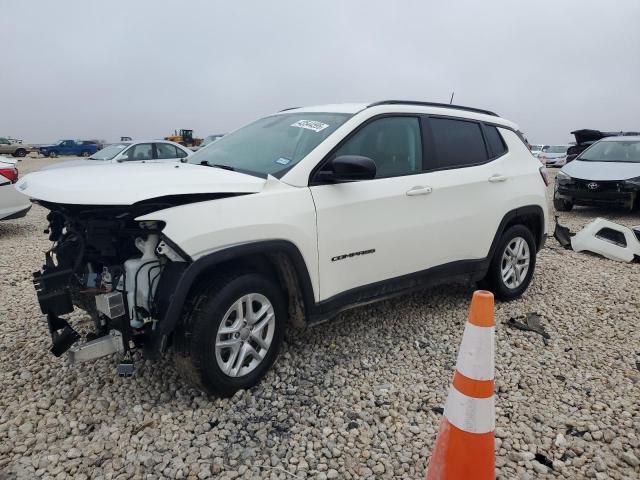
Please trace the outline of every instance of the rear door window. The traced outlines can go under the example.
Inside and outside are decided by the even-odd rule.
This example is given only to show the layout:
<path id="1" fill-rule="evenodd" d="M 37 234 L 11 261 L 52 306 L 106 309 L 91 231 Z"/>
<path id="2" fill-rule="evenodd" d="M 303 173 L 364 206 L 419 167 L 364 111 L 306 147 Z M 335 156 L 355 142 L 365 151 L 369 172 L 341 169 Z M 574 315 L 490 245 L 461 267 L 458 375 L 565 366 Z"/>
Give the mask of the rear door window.
<path id="1" fill-rule="evenodd" d="M 478 122 L 455 119 L 431 117 L 429 121 L 432 135 L 433 146 L 437 159 L 437 169 L 456 168 L 480 164 L 488 161 L 488 154 L 482 132 L 481 126 Z"/>
<path id="2" fill-rule="evenodd" d="M 156 145 L 157 159 L 173 159 L 178 158 L 176 151 L 177 150 L 175 146 L 170 144 L 162 143 L 157 143 Z"/>
<path id="3" fill-rule="evenodd" d="M 132 161 L 150 160 L 153 159 L 152 147 L 152 143 L 145 143 L 143 144 L 138 144 L 130 148 L 125 152 L 123 156 L 123 160 Z"/>

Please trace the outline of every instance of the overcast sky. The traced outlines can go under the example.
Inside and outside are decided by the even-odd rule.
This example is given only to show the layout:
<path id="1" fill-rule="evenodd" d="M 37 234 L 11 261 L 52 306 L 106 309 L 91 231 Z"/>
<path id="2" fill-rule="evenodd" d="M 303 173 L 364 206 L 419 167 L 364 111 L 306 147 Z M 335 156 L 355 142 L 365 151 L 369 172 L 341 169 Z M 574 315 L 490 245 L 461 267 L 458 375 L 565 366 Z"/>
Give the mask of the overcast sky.
<path id="1" fill-rule="evenodd" d="M 618 0 L 614 2 L 577 0 L 397 1 L 347 0 L 291 1 L 66 1 L 0 0 L 0 133 L 40 144 L 62 138 L 159 138 L 178 128 L 192 128 L 198 136 L 229 131 L 255 118 L 288 107 L 326 103 L 404 99 L 446 102 L 455 90 L 454 103 L 490 109 L 518 123 L 532 142 L 568 143 L 573 129 L 640 130 L 640 0 Z"/>

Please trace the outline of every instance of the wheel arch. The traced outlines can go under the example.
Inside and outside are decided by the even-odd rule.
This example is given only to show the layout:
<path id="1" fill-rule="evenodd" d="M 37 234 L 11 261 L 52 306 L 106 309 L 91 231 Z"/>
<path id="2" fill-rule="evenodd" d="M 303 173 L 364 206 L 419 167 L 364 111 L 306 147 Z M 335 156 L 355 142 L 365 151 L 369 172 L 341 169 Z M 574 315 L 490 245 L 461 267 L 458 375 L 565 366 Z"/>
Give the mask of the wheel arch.
<path id="1" fill-rule="evenodd" d="M 313 310 L 315 304 L 313 288 L 307 266 L 300 251 L 292 242 L 285 240 L 267 240 L 229 247 L 202 257 L 189 264 L 174 282 L 171 298 L 154 334 L 155 340 L 154 344 L 163 352 L 168 345 L 168 339 L 178 325 L 185 304 L 191 292 L 212 273 L 222 269 L 249 268 L 272 276 L 279 283 L 287 297 L 290 322 L 296 326 L 306 326 L 305 318 L 307 313 Z"/>
<path id="2" fill-rule="evenodd" d="M 545 217 L 543 209 L 540 205 L 527 205 L 512 210 L 506 213 L 499 225 L 490 248 L 488 259 L 490 261 L 494 254 L 500 240 L 504 232 L 513 225 L 525 225 L 532 233 L 536 242 L 536 248 L 538 252 L 543 247 L 545 240 Z"/>

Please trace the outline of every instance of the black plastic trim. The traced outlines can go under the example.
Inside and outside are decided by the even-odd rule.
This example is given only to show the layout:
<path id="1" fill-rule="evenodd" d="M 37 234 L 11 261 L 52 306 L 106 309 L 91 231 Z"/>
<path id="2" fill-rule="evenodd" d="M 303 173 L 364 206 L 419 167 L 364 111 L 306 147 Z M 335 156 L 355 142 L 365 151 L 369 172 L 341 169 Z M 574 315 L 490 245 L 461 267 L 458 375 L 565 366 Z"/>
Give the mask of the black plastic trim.
<path id="1" fill-rule="evenodd" d="M 336 295 L 315 305 L 311 315 L 307 315 L 307 323 L 311 325 L 327 320 L 341 312 L 352 308 L 376 302 L 418 290 L 454 281 L 476 281 L 484 277 L 489 265 L 490 259 L 486 259 L 457 261 L 397 277 L 354 288 Z"/>
<path id="2" fill-rule="evenodd" d="M 260 253 L 285 252 L 292 261 L 297 273 L 303 300 L 307 309 L 313 308 L 315 301 L 312 284 L 306 264 L 298 248 L 291 242 L 284 240 L 268 240 L 240 245 L 215 252 L 200 258 L 190 264 L 178 280 L 173 294 L 165 314 L 158 324 L 155 334 L 161 337 L 167 336 L 174 330 L 182 313 L 183 306 L 196 278 L 206 270 L 218 264 L 238 258 Z"/>
<path id="3" fill-rule="evenodd" d="M 186 261 L 188 262 L 192 262 L 192 258 L 180 247 L 164 234 L 162 232 L 160 236 L 161 241 L 163 241 L 172 249 Z"/>
<path id="4" fill-rule="evenodd" d="M 484 114 L 498 117 L 499 115 L 491 111 L 472 107 L 461 106 L 459 105 L 430 102 L 399 100 L 386 100 L 377 102 L 368 105 L 367 108 L 383 105 L 408 105 L 432 107 L 452 109 Z"/>

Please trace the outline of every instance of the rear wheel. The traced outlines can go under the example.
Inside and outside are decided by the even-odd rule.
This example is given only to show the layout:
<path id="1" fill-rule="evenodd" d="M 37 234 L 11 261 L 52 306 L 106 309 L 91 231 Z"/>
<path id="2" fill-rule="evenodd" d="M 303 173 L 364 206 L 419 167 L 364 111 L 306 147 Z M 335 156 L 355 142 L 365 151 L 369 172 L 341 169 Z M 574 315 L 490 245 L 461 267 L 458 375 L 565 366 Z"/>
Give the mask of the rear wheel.
<path id="1" fill-rule="evenodd" d="M 82 151 L 81 154 L 82 157 L 87 157 L 91 154 L 87 151 Z"/>
<path id="2" fill-rule="evenodd" d="M 533 235 L 529 229 L 523 225 L 514 225 L 504 232 L 495 251 L 488 271 L 484 281 L 488 289 L 492 291 L 497 298 L 503 300 L 510 300 L 520 297 L 529 286 L 534 272 L 536 260 L 536 248 Z"/>
<path id="3" fill-rule="evenodd" d="M 51 151 L 48 153 L 48 157 L 51 158 L 56 158 L 58 155 L 56 151 Z"/>
<path id="4" fill-rule="evenodd" d="M 553 201 L 554 208 L 558 211 L 564 212 L 571 211 L 573 207 L 573 202 L 570 201 L 565 199 L 559 198 L 554 198 Z"/>
<path id="5" fill-rule="evenodd" d="M 238 390 L 253 387 L 261 380 L 275 360 L 283 341 L 287 310 L 283 295 L 277 283 L 265 275 L 254 273 L 230 273 L 222 276 L 194 296 L 186 310 L 180 330 L 176 335 L 176 363 L 182 375 L 191 382 L 209 393 L 226 397 L 232 395 Z"/>
<path id="6" fill-rule="evenodd" d="M 14 154 L 17 157 L 25 157 L 27 152 L 26 151 L 25 149 L 19 148 L 21 149 L 17 149 Z"/>

